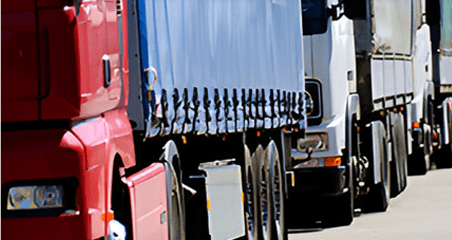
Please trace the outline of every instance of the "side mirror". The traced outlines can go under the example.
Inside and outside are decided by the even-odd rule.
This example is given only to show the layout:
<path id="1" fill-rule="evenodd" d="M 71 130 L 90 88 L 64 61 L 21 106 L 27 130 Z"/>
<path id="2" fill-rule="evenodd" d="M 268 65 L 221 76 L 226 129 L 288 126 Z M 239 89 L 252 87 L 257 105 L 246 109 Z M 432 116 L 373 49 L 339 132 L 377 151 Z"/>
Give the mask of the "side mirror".
<path id="1" fill-rule="evenodd" d="M 327 31 L 328 14 L 327 9 L 327 5 L 326 0 L 302 0 L 302 8 L 303 30 L 303 34 L 308 35 L 321 34 Z"/>
<path id="2" fill-rule="evenodd" d="M 79 15 L 82 0 L 74 0 L 74 5 L 76 10 L 76 14 L 78 17 L 78 13 Z"/>
<path id="3" fill-rule="evenodd" d="M 367 0 L 343 0 L 344 6 L 344 11 L 346 16 L 350 19 L 366 19 L 367 11 Z"/>
<path id="4" fill-rule="evenodd" d="M 316 78 L 305 78 L 306 102 L 306 111 L 308 118 L 307 122 L 308 126 L 317 125 L 321 123 L 323 116 L 322 93 L 322 84 L 320 80 Z"/>

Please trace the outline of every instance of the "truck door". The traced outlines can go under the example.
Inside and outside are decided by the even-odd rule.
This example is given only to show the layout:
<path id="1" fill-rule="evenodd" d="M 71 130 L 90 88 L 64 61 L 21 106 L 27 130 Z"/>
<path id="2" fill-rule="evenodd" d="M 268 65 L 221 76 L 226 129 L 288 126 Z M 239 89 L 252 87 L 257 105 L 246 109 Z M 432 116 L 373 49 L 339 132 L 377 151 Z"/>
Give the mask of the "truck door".
<path id="1" fill-rule="evenodd" d="M 164 165 L 160 163 L 153 163 L 148 167 L 122 180 L 128 186 L 129 190 L 131 210 L 133 234 L 133 239 L 148 239 L 152 236 L 153 239 L 168 239 L 168 222 L 166 178 Z"/>
<path id="2" fill-rule="evenodd" d="M 38 57 L 36 25 L 36 12 L 34 0 L 24 0 L 19 3 L 15 1 L 7 1 L 2 3 L 1 16 L 2 25 L 1 30 L 1 41 L 2 79 L 1 84 L 2 92 L 1 96 L 2 106 L 2 121 L 32 121 L 38 119 L 38 97 L 41 93 L 39 91 L 39 74 Z M 21 112 L 16 110 L 21 108 Z"/>
<path id="3" fill-rule="evenodd" d="M 31 121 L 55 119 L 67 119 L 78 115 L 80 111 L 80 92 L 77 69 L 78 54 L 77 50 L 78 38 L 75 31 L 76 21 L 73 11 L 73 1 L 56 1 L 23 0 L 19 1 L 10 1 L 2 5 L 2 58 L 3 62 L 2 79 L 2 102 L 3 122 L 18 121 Z"/>

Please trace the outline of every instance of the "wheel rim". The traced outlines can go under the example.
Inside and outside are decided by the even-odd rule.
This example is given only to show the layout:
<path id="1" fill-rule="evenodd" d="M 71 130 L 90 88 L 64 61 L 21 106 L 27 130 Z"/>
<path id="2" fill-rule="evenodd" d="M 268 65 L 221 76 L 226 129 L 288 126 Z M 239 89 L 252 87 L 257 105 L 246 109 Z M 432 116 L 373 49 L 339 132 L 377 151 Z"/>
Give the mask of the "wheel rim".
<path id="1" fill-rule="evenodd" d="M 281 205 L 282 197 L 281 195 L 282 191 L 280 183 L 281 185 L 280 173 L 278 164 L 275 164 L 274 169 L 274 176 L 273 187 L 275 195 L 274 198 L 274 206 L 275 218 L 277 235 L 278 239 L 283 239 L 282 235 L 283 235 L 281 227 Z"/>
<path id="2" fill-rule="evenodd" d="M 248 205 L 247 218 L 247 222 L 248 234 L 250 239 L 255 239 L 254 237 L 255 227 L 256 229 L 255 223 L 254 200 L 254 190 L 252 185 L 253 181 L 253 177 L 252 176 L 251 171 L 250 169 L 247 175 L 248 180 L 246 185 L 247 187 L 247 193 Z"/>
<path id="3" fill-rule="evenodd" d="M 262 230 L 264 239 L 268 239 L 268 230 L 269 226 L 268 217 L 268 203 L 267 196 L 268 198 L 267 189 L 268 191 L 267 186 L 265 179 L 265 172 L 263 169 L 262 173 L 262 177 L 263 175 L 264 177 L 262 181 L 260 181 L 260 194 L 261 212 L 262 226 Z"/>
<path id="4" fill-rule="evenodd" d="M 389 161 L 385 158 L 381 160 L 383 160 L 383 165 L 384 165 L 381 171 L 382 171 L 382 178 L 384 190 L 386 201 L 389 201 L 390 195 L 390 175 L 389 175 L 391 170 Z M 392 151 L 392 150 L 386 147 L 386 151 Z M 385 142 L 382 143 L 385 144 Z"/>
<path id="5" fill-rule="evenodd" d="M 172 187 L 171 194 L 171 203 L 173 211 L 172 210 L 171 217 L 174 219 L 180 219 L 180 214 L 179 209 L 178 198 L 181 196 L 177 196 L 180 194 L 177 191 L 177 178 L 176 180 L 173 176 L 172 181 L 173 179 L 172 184 L 171 189 Z M 171 228 L 171 239 L 181 239 L 180 233 L 181 231 L 181 226 L 176 224 L 175 226 Z"/>

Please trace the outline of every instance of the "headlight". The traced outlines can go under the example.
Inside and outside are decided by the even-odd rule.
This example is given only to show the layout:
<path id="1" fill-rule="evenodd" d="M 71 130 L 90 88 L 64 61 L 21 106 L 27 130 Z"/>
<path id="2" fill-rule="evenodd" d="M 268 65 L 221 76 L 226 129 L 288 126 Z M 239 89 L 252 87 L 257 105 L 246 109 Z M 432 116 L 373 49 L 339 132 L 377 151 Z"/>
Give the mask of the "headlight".
<path id="1" fill-rule="evenodd" d="M 51 216 L 56 216 L 68 211 L 72 211 L 77 209 L 76 191 L 78 184 L 77 178 L 64 178 L 62 179 L 54 179 L 36 180 L 18 181 L 5 183 L 2 187 L 2 209 L 2 218 L 28 217 Z"/>
<path id="2" fill-rule="evenodd" d="M 310 148 L 314 151 L 327 150 L 328 148 L 328 137 L 327 133 L 306 133 L 305 138 L 301 139 L 298 139 L 297 144 L 297 150 L 303 152 L 307 151 L 305 150 L 309 148 Z"/>
<path id="3" fill-rule="evenodd" d="M 35 186 L 19 186 L 10 188 L 8 193 L 8 197 L 7 210 L 25 210 L 30 209 L 53 208 L 59 208 L 63 207 L 63 198 L 64 194 L 62 185 L 39 185 Z"/>
<path id="4" fill-rule="evenodd" d="M 312 159 L 308 161 L 300 163 L 293 167 L 295 168 L 312 167 L 316 167 L 323 166 L 324 164 L 323 158 L 319 159 Z"/>

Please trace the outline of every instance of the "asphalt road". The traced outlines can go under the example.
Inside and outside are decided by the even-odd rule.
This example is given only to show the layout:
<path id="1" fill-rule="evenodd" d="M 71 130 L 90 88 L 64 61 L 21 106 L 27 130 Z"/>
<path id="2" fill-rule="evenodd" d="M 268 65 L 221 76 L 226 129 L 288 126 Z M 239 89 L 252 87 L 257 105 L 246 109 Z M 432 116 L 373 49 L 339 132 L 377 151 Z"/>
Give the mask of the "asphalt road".
<path id="1" fill-rule="evenodd" d="M 402 194 L 395 198 L 391 199 L 389 208 L 383 213 L 362 214 L 354 219 L 353 223 L 349 226 L 343 227 L 323 229 L 307 229 L 298 233 L 291 233 L 288 240 L 304 240 L 325 239 L 330 240 L 334 239 L 361 240 L 373 239 L 384 240 L 409 240 L 452 239 L 452 169 L 442 169 L 440 170 L 431 170 L 424 176 L 412 176 L 408 178 L 408 186 Z"/>

